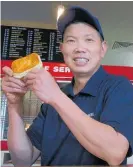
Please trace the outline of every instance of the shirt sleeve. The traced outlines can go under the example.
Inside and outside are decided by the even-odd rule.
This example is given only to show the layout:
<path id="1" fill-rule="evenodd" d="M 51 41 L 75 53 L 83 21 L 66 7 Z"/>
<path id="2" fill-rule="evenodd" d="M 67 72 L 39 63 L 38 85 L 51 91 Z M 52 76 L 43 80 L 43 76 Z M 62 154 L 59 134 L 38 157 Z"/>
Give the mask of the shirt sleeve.
<path id="1" fill-rule="evenodd" d="M 47 112 L 47 104 L 42 104 L 40 110 L 39 114 L 38 115 L 33 121 L 33 122 L 29 128 L 28 127 L 27 134 L 33 145 L 34 146 L 39 150 L 41 151 L 41 146 L 44 126 L 46 118 Z"/>
<path id="2" fill-rule="evenodd" d="M 126 137 L 128 141 L 130 146 L 128 152 L 127 157 L 130 157 L 133 153 L 133 85 L 127 79 L 123 79 L 122 81 L 117 83 L 110 92 L 106 98 L 104 108 L 100 118 L 100 122 L 104 123 L 113 127 L 116 131 L 120 133 Z"/>

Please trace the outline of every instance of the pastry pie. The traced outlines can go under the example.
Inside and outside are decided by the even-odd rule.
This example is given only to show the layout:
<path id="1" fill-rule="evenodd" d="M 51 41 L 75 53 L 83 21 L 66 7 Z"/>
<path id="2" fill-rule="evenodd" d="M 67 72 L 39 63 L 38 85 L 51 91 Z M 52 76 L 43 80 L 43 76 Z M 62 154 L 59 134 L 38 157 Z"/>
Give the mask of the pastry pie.
<path id="1" fill-rule="evenodd" d="M 32 53 L 24 57 L 14 60 L 11 65 L 11 68 L 13 72 L 13 76 L 17 78 L 21 78 L 25 76 L 28 72 L 35 68 L 38 68 L 39 69 L 43 67 L 43 66 L 40 56 L 36 53 Z"/>

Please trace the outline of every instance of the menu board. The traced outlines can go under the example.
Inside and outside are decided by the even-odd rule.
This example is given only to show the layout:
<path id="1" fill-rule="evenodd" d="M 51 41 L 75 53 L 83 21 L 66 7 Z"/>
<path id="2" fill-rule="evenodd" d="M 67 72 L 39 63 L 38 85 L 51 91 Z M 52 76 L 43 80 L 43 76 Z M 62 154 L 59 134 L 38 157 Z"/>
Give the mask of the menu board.
<path id="1" fill-rule="evenodd" d="M 63 62 L 63 57 L 61 52 L 59 49 L 59 45 L 62 39 L 62 37 L 60 33 L 56 30 L 49 29 L 33 28 L 22 27 L 10 26 L 6 26 L 2 25 L 1 28 L 1 56 L 3 60 L 13 60 L 17 58 L 19 58 L 34 52 L 39 54 L 43 62 Z"/>

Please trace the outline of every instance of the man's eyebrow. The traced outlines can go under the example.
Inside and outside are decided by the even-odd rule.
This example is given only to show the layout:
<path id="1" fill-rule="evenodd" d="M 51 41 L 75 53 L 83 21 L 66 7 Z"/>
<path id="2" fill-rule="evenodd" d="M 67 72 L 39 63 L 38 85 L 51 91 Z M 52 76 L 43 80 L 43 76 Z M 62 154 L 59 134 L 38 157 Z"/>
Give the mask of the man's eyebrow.
<path id="1" fill-rule="evenodd" d="M 94 37 L 96 35 L 92 34 L 87 34 L 83 36 L 87 37 Z"/>
<path id="2" fill-rule="evenodd" d="M 76 38 L 76 37 L 71 35 L 67 35 L 66 34 L 65 39 L 68 38 Z"/>
<path id="3" fill-rule="evenodd" d="M 93 33 L 88 33 L 84 35 L 84 38 L 91 37 L 92 38 L 96 38 L 96 35 Z M 63 39 L 66 40 L 69 38 L 77 39 L 77 37 L 72 35 L 68 35 L 70 34 L 66 35 L 65 35 Z"/>
<path id="4" fill-rule="evenodd" d="M 92 33 L 90 34 L 85 34 L 84 37 L 92 37 L 96 36 Z M 77 38 L 75 36 L 71 35 L 66 35 L 65 38 Z"/>

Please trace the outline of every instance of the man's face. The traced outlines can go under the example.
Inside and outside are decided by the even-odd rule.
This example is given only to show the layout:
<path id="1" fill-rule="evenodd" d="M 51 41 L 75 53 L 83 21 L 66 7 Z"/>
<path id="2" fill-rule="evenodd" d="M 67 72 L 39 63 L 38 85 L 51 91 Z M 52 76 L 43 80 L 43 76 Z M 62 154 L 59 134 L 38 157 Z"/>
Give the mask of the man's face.
<path id="1" fill-rule="evenodd" d="M 64 57 L 64 60 L 67 66 L 70 68 L 74 75 L 78 76 L 91 75 L 97 70 L 100 65 L 101 60 L 104 56 L 106 52 L 107 46 L 106 47 L 106 42 L 102 42 L 98 33 L 94 28 L 87 24 L 81 23 L 74 23 L 67 27 L 64 34 L 64 38 L 63 42 L 60 47 Z"/>

